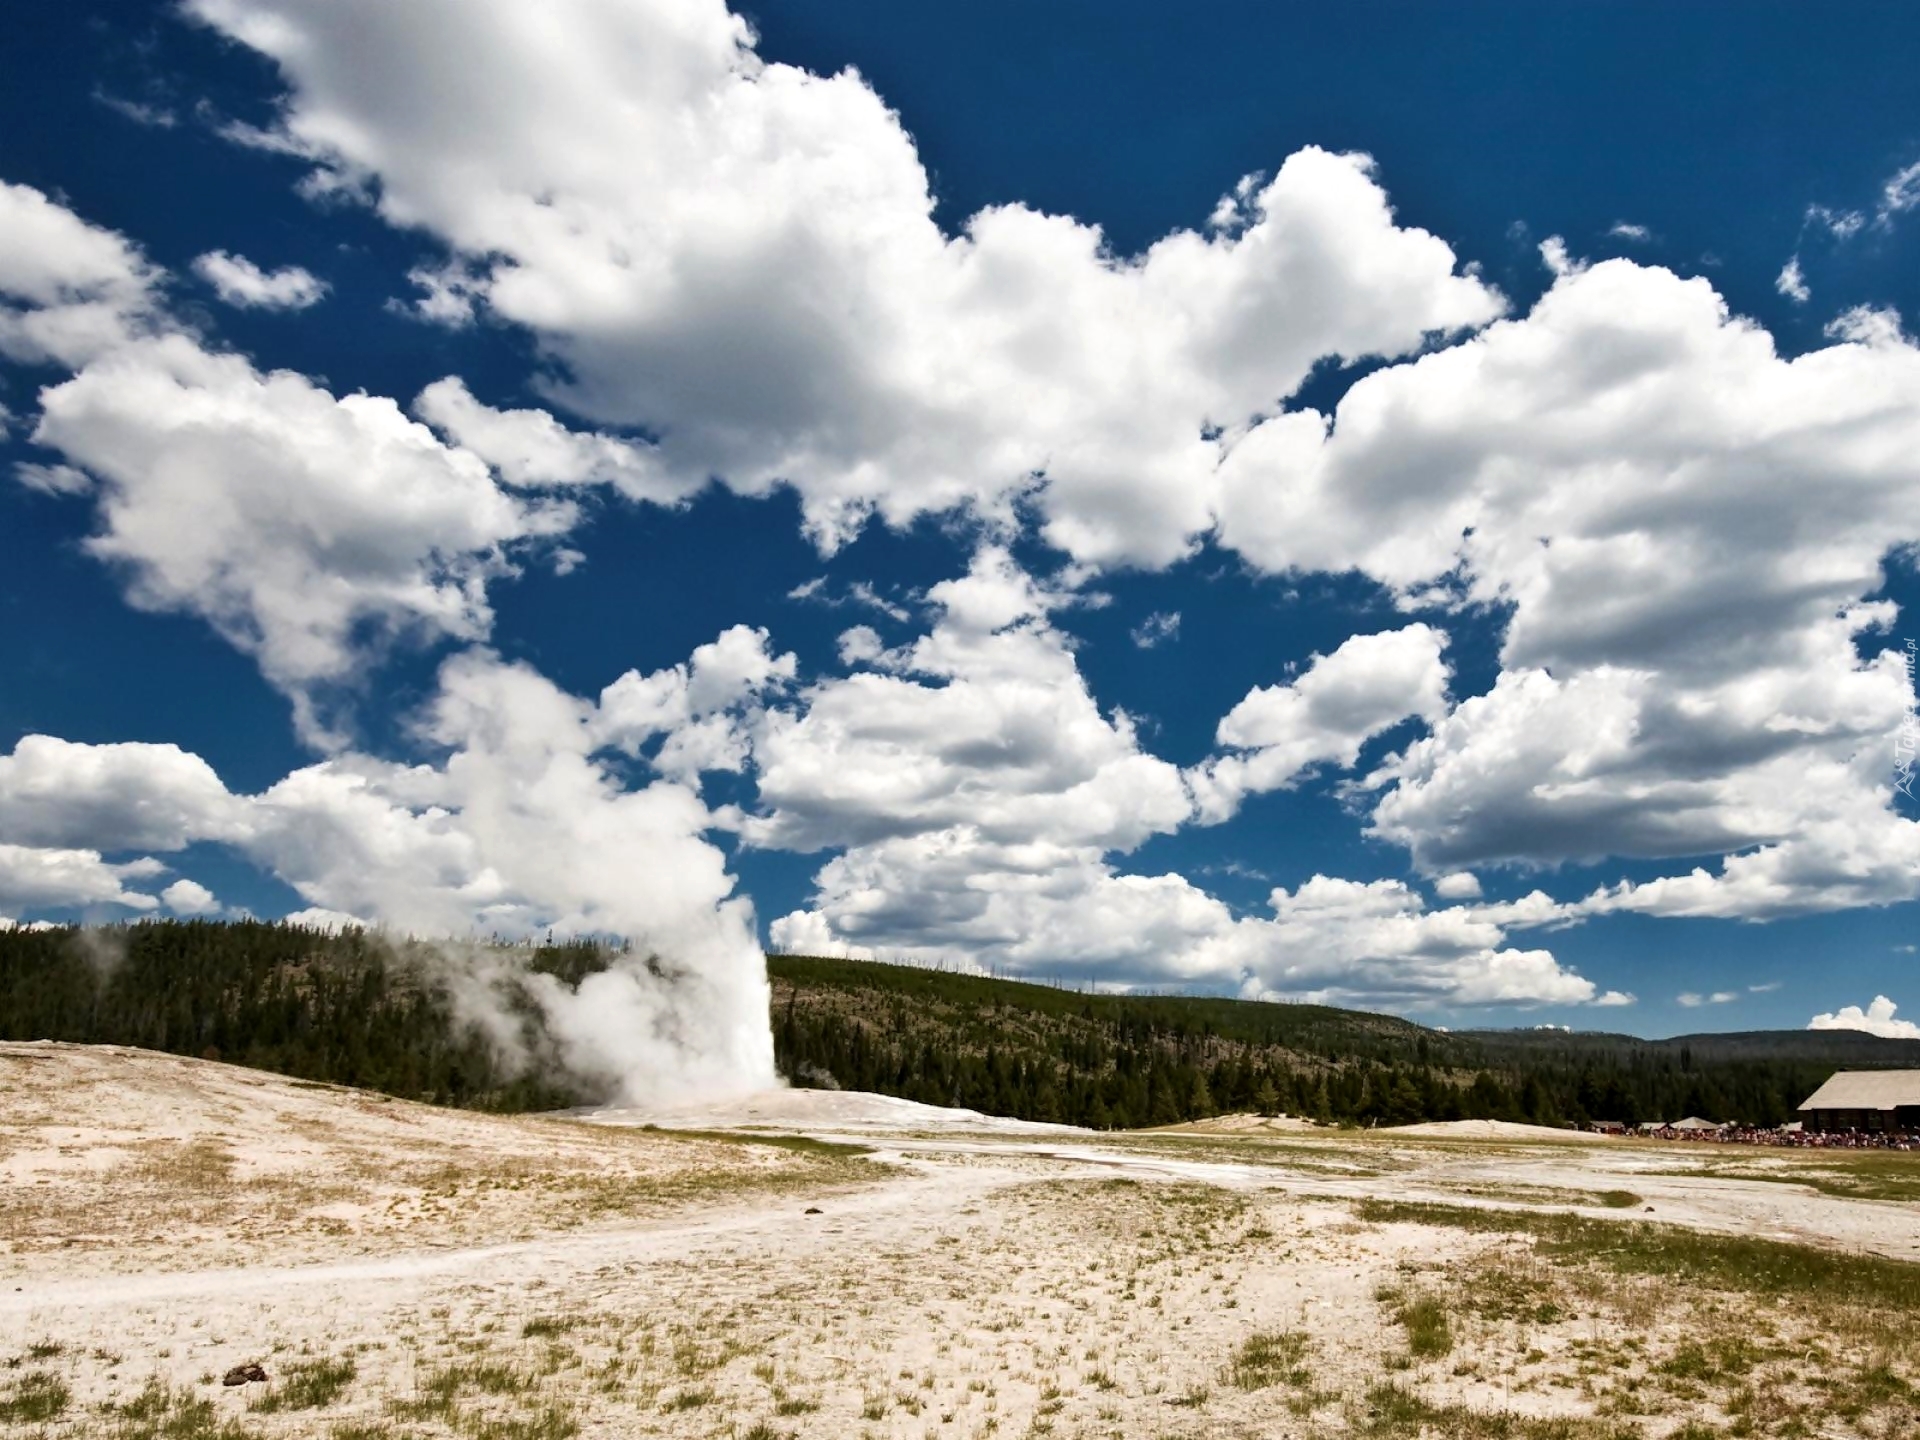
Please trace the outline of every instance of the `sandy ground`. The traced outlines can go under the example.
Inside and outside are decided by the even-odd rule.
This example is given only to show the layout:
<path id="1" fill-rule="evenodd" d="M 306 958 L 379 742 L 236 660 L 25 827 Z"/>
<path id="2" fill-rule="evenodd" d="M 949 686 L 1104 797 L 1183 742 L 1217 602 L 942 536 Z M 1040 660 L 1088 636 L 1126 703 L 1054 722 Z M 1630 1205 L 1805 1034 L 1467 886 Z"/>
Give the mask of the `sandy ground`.
<path id="1" fill-rule="evenodd" d="M 1666 1380 L 1665 1359 L 1725 1320 L 1724 1302 L 1544 1267 L 1524 1237 L 1357 1217 L 1352 1202 L 1378 1198 L 1639 1219 L 1920 1259 L 1920 1205 L 1712 1173 L 1727 1157 L 1691 1146 L 1536 1144 L 1536 1137 L 1281 1132 L 1259 1126 L 1117 1136 L 1008 1122 L 846 1093 L 789 1092 L 667 1113 L 501 1118 L 438 1110 L 187 1059 L 102 1048 L 0 1044 L 0 1436 L 543 1440 L 582 1436 L 1294 1436 L 1389 1432 L 1383 1382 L 1467 1414 L 1608 1419 L 1654 1438 L 1732 1401 L 1699 1380 Z M 1469 1295 L 1445 1353 L 1410 1355 L 1409 1295 Z M 1805 1348 L 1791 1312 L 1740 1317 L 1740 1334 L 1781 1333 L 1783 1354 Z M 1858 1426 L 1796 1433 L 1891 1435 L 1889 1394 Z M 245 1362 L 262 1363 L 274 1382 L 227 1389 L 218 1378 Z M 767 1144 L 766 1130 L 865 1145 L 866 1156 L 809 1143 Z M 705 1132 L 736 1129 L 751 1143 L 640 1128 L 671 1122 Z"/>

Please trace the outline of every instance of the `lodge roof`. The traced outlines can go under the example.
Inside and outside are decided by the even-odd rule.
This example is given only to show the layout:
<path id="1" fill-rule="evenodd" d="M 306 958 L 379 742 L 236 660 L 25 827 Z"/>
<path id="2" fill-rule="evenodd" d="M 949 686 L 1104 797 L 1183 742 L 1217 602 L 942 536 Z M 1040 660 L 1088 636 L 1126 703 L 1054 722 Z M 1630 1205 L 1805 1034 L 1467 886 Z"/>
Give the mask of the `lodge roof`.
<path id="1" fill-rule="evenodd" d="M 1920 1107 L 1920 1070 L 1882 1070 L 1878 1071 L 1842 1071 L 1836 1073 L 1799 1107 L 1799 1111 L 1838 1110 L 1888 1111 L 1908 1107 Z"/>

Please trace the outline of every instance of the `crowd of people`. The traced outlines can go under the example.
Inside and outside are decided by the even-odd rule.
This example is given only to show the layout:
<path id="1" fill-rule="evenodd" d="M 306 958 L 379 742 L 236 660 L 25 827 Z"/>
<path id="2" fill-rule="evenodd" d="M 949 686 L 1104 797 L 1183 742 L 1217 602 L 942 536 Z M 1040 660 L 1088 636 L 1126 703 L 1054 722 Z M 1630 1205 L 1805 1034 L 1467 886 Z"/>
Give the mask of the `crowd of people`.
<path id="1" fill-rule="evenodd" d="M 1822 1131 L 1805 1129 L 1797 1124 L 1779 1127 L 1731 1125 L 1701 1128 L 1677 1128 L 1671 1125 L 1643 1126 L 1627 1133 L 1647 1138 L 1688 1142 L 1834 1149 L 1920 1151 L 1920 1132 L 1905 1130 L 1864 1130 Z"/>

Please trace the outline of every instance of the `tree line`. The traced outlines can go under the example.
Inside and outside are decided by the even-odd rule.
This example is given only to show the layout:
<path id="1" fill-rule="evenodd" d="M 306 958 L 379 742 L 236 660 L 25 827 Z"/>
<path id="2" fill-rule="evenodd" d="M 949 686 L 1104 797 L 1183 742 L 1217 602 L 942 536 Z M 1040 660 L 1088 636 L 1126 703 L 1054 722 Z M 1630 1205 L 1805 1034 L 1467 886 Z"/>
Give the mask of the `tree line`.
<path id="1" fill-rule="evenodd" d="M 1009 981 L 844 961 L 772 956 L 776 1058 L 796 1083 L 866 1090 L 1019 1118 L 1109 1128 L 1164 1125 L 1235 1112 L 1282 1113 L 1340 1125 L 1391 1125 L 1431 1120 L 1496 1119 L 1555 1126 L 1610 1120 L 1632 1124 L 1691 1115 L 1769 1125 L 1780 1123 L 1834 1068 L 1815 1041 L 1810 1054 L 1756 1052 L 1696 1059 L 1691 1047 L 1618 1036 L 1580 1036 L 1554 1045 L 1495 1032 L 1456 1036 L 1365 1012 L 1194 997 L 1093 995 Z"/>
<path id="2" fill-rule="evenodd" d="M 1777 1124 L 1838 1065 L 1920 1066 L 1920 1044 L 1839 1032 L 1763 1032 L 1651 1042 L 1626 1036 L 1510 1031 L 1447 1034 L 1392 1017 L 1320 1006 L 1273 1004 L 1208 997 L 1093 994 L 993 978 L 840 960 L 769 956 L 772 1037 L 779 1071 L 795 1084 L 866 1090 L 1005 1116 L 1106 1128 L 1142 1127 L 1248 1111 L 1362 1125 L 1485 1117 L 1553 1125 L 1684 1117 Z M 559 1108 L 603 1099 L 552 1062 L 534 1004 L 511 1002 L 531 1064 L 515 1063 L 458 1016 L 444 947 L 355 930 L 335 934 L 270 922 L 154 921 L 110 928 L 0 931 L 0 1039 L 113 1043 L 186 1054 L 448 1105 L 508 1111 Z M 572 985 L 611 962 L 609 949 L 583 941 L 511 947 L 516 965 Z"/>

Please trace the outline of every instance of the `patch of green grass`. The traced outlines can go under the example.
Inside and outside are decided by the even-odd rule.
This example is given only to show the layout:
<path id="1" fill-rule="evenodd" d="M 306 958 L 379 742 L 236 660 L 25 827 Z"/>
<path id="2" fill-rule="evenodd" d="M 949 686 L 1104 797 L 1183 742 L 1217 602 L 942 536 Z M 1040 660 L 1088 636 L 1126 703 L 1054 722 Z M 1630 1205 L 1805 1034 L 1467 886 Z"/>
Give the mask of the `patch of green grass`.
<path id="1" fill-rule="evenodd" d="M 1450 1440 L 1641 1440 L 1641 1430 L 1581 1419 L 1529 1417 L 1509 1410 L 1490 1412 L 1457 1405 L 1435 1405 L 1402 1386 L 1383 1384 L 1371 1388 L 1362 1407 L 1356 1407 L 1350 1417 L 1351 1431 L 1370 1440 L 1387 1440 L 1392 1437 L 1443 1436 Z"/>
<path id="2" fill-rule="evenodd" d="M 356 1362 L 350 1357 L 297 1362 L 287 1367 L 279 1380 L 251 1404 L 250 1408 L 265 1413 L 326 1408 L 334 1402 L 357 1375 Z"/>
<path id="3" fill-rule="evenodd" d="M 450 1423 L 456 1413 L 459 1397 L 470 1392 L 493 1396 L 512 1396 L 526 1393 L 536 1384 L 535 1377 L 524 1371 L 493 1363 L 471 1362 L 441 1367 L 429 1373 L 419 1383 L 414 1398 L 394 1401 L 391 1408 L 402 1418 L 414 1420 L 441 1420 Z"/>
<path id="4" fill-rule="evenodd" d="M 21 1424 L 39 1424 L 56 1418 L 67 1410 L 71 1397 L 70 1390 L 65 1381 L 50 1372 L 34 1371 L 21 1376 L 0 1399 L 0 1423 Z"/>
<path id="5" fill-rule="evenodd" d="M 175 1391 L 164 1381 L 155 1377 L 135 1398 L 121 1405 L 108 1407 L 109 1413 L 119 1422 L 111 1432 L 112 1440 L 262 1440 L 261 1434 L 235 1419 L 222 1418 L 212 1401 L 196 1397 L 189 1391 Z"/>
<path id="6" fill-rule="evenodd" d="M 570 1440 L 579 1433 L 579 1424 L 568 1411 L 556 1405 L 550 1405 L 531 1415 L 486 1417 L 471 1420 L 463 1428 L 463 1433 L 471 1440 Z"/>
<path id="7" fill-rule="evenodd" d="M 645 1127 L 663 1136 L 692 1139 L 743 1146 L 762 1146 L 823 1158 L 851 1158 L 872 1154 L 872 1147 L 854 1142 L 826 1141 L 800 1135 L 770 1134 L 725 1130 L 691 1129 L 660 1129 Z"/>
<path id="8" fill-rule="evenodd" d="M 1358 1218 L 1375 1223 L 1414 1223 L 1475 1231 L 1533 1234 L 1537 1254 L 1559 1260 L 1594 1261 L 1621 1274 L 1661 1277 L 1732 1292 L 1773 1297 L 1803 1296 L 1905 1312 L 1920 1311 L 1920 1264 L 1867 1255 L 1842 1254 L 1799 1244 L 1741 1236 L 1712 1235 L 1648 1222 L 1619 1222 L 1568 1214 L 1543 1214 L 1369 1199 L 1355 1204 Z"/>
<path id="9" fill-rule="evenodd" d="M 1630 1209 L 1642 1204 L 1642 1197 L 1633 1192 L 1622 1189 L 1610 1189 L 1598 1193 L 1596 1198 L 1601 1206 L 1612 1209 Z"/>
<path id="10" fill-rule="evenodd" d="M 1305 1384 L 1311 1377 L 1301 1366 L 1309 1347 L 1309 1337 L 1301 1331 L 1260 1332 L 1250 1336 L 1235 1353 L 1227 1368 L 1227 1381 L 1237 1388 L 1248 1391 L 1265 1388 L 1284 1381 L 1297 1386 Z"/>
<path id="11" fill-rule="evenodd" d="M 576 1315 L 554 1315 L 536 1317 L 527 1321 L 522 1327 L 522 1336 L 528 1338 L 555 1338 L 582 1327 L 586 1322 L 584 1318 Z"/>
<path id="12" fill-rule="evenodd" d="M 709 1387 L 695 1387 L 680 1390 L 662 1406 L 663 1411 L 671 1413 L 701 1408 L 713 1402 L 716 1393 Z"/>
<path id="13" fill-rule="evenodd" d="M 1392 1307 L 1393 1319 L 1407 1331 L 1410 1358 L 1419 1360 L 1440 1358 L 1450 1352 L 1454 1343 L 1449 1313 L 1439 1297 L 1431 1293 L 1408 1293 L 1389 1287 L 1377 1292 L 1375 1299 Z"/>
<path id="14" fill-rule="evenodd" d="M 1643 1173 L 1694 1178 L 1704 1177 L 1803 1186 L 1832 1197 L 1912 1202 L 1920 1201 L 1920 1155 L 1905 1152 L 1820 1150 L 1767 1154 L 1768 1161 L 1778 1157 L 1785 1163 L 1777 1166 L 1749 1159 L 1715 1154 L 1708 1163 L 1690 1168 L 1673 1167 Z"/>

